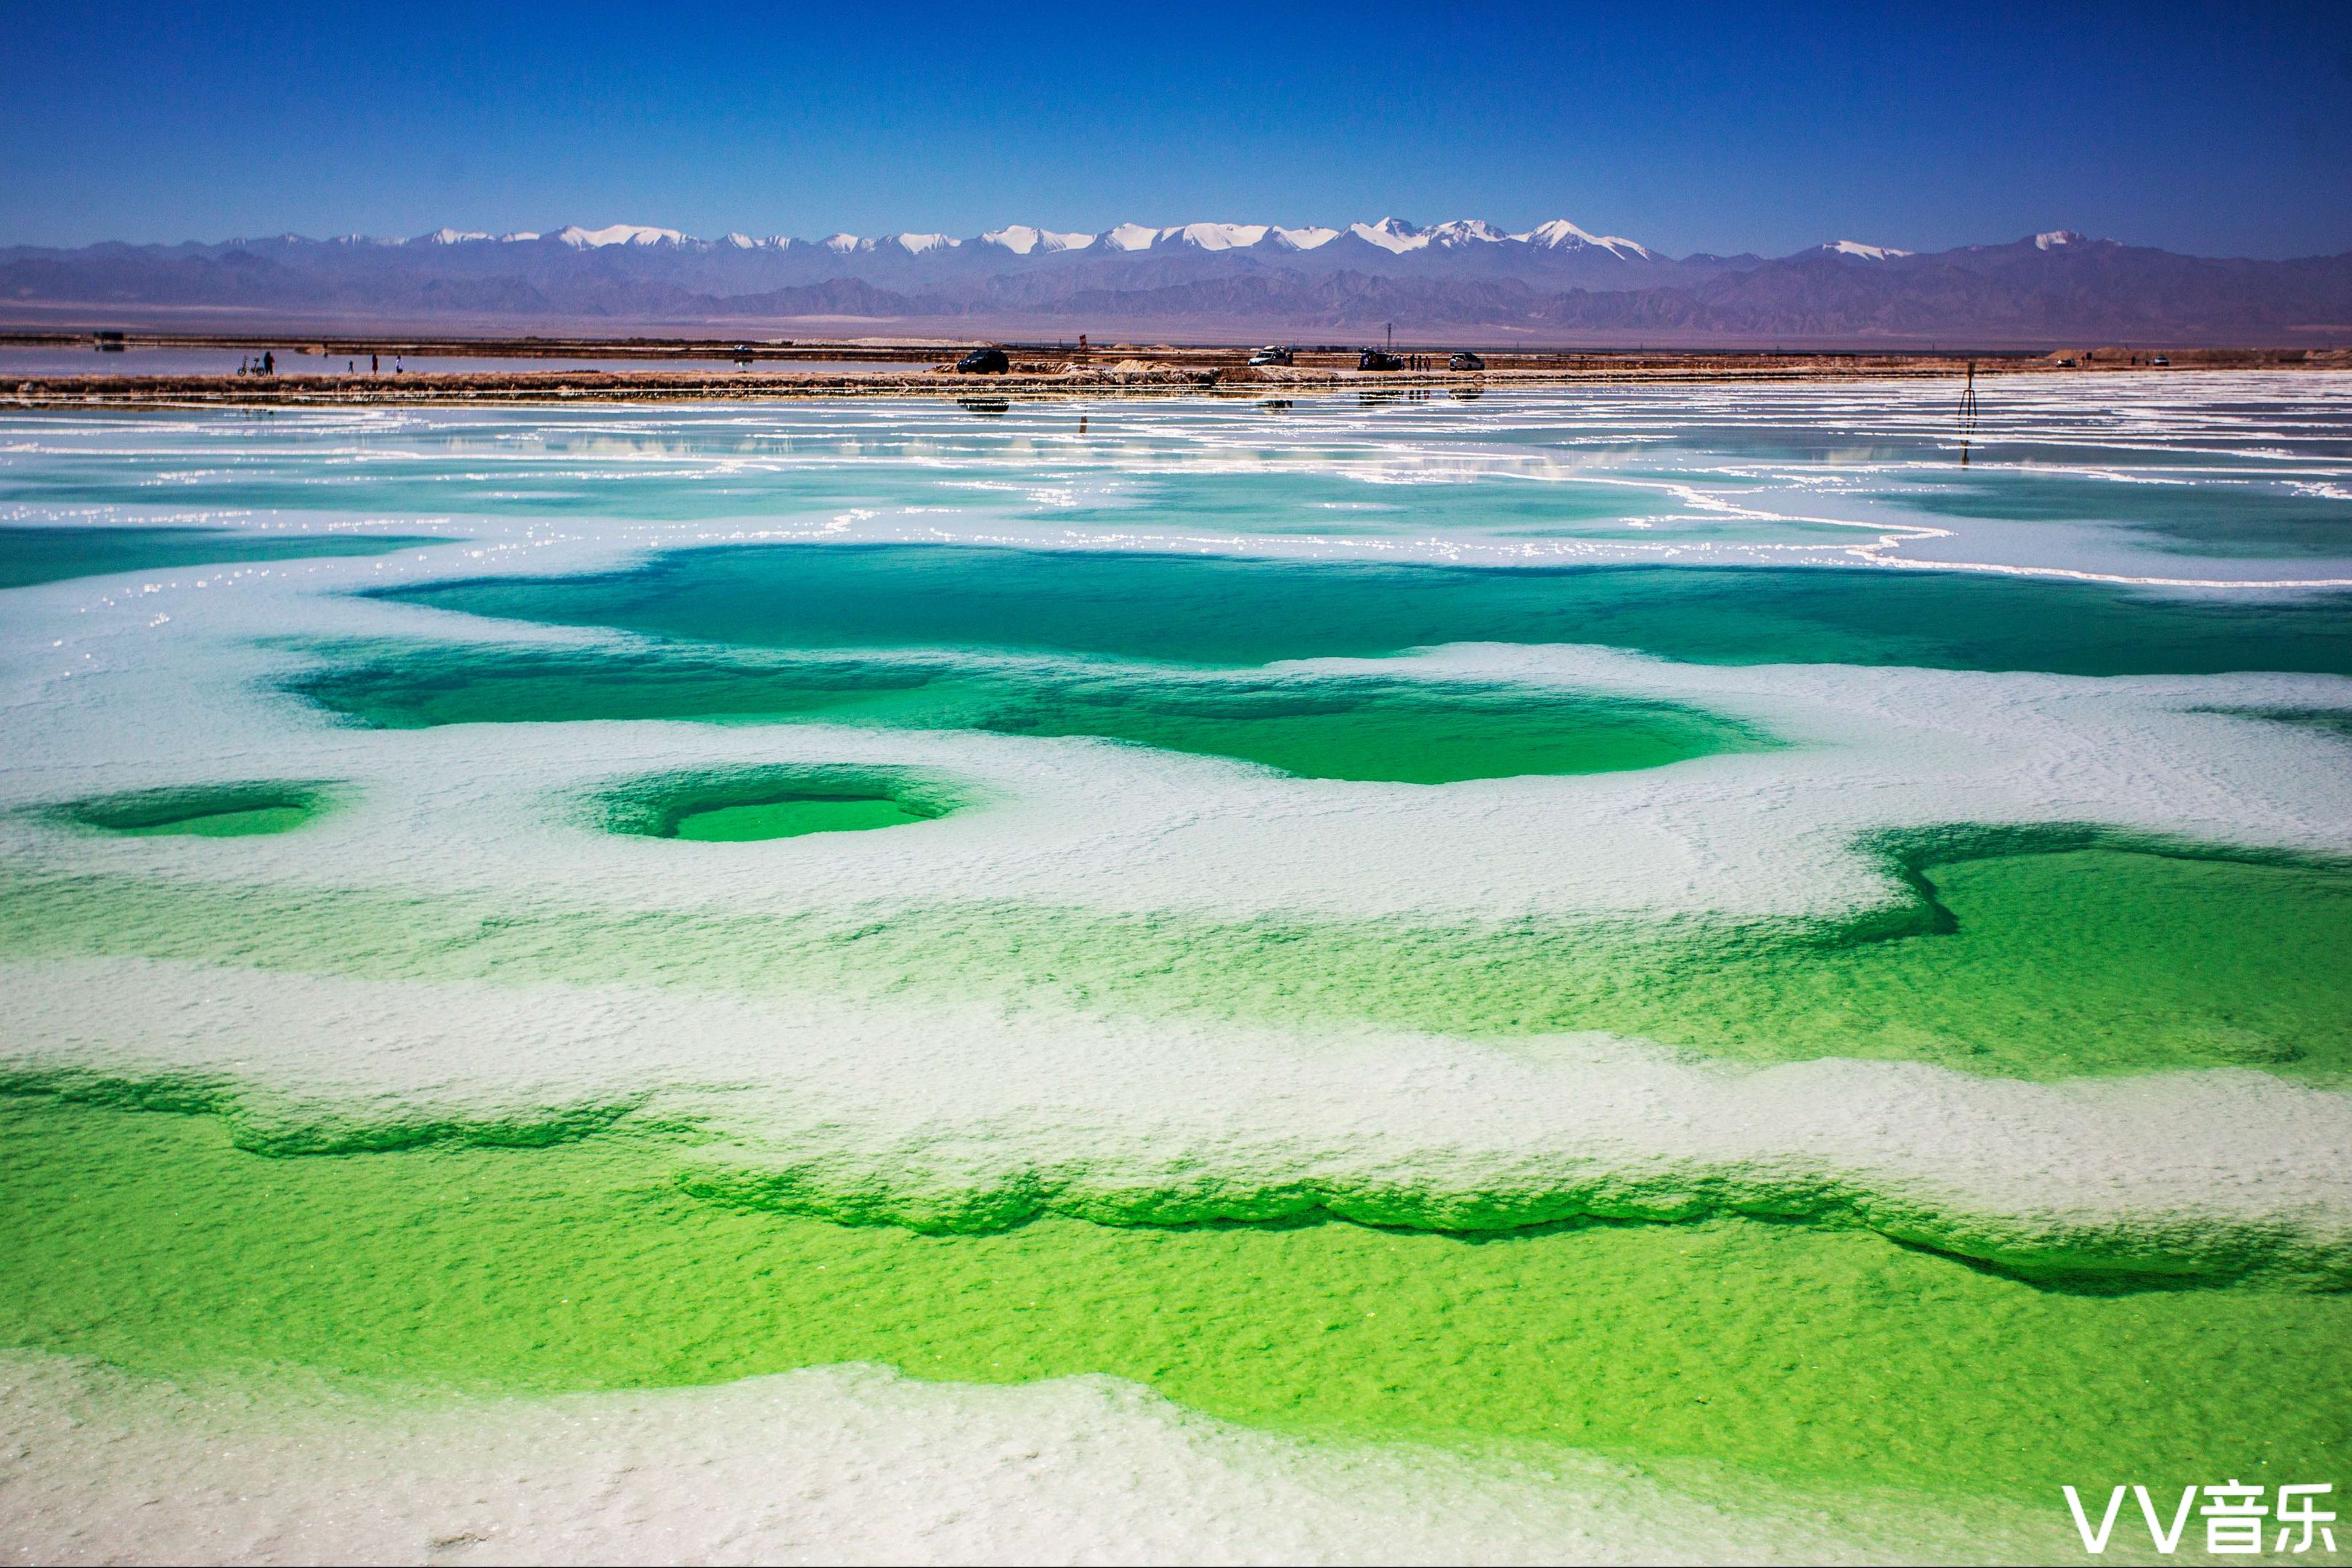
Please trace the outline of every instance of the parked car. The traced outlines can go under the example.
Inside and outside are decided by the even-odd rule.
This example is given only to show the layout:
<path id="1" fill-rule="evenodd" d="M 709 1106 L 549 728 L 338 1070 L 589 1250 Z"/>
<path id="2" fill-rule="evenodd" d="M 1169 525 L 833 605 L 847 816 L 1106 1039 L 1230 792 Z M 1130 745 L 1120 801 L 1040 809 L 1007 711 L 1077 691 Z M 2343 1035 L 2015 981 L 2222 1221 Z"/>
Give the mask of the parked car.
<path id="1" fill-rule="evenodd" d="M 1366 350 L 1360 355 L 1359 371 L 1399 371 L 1404 368 L 1404 361 L 1395 355 L 1378 350 Z"/>
<path id="2" fill-rule="evenodd" d="M 993 347 L 982 347 L 971 350 L 957 362 L 956 369 L 959 373 L 985 374 L 1004 374 L 1010 371 L 1010 361 L 1003 350 Z"/>
<path id="3" fill-rule="evenodd" d="M 2152 357 L 2150 362 L 2153 366 L 2168 368 L 2170 363 L 2168 357 L 2165 355 L 2159 354 Z"/>
<path id="4" fill-rule="evenodd" d="M 1255 351 L 1249 356 L 1247 363 L 1252 366 L 1274 365 L 1278 366 L 1290 366 L 1294 363 L 1293 350 L 1289 348 L 1274 345 L 1267 345 Z"/>
<path id="5" fill-rule="evenodd" d="M 1454 352 L 1449 356 L 1448 369 L 1456 371 L 1482 371 L 1487 368 L 1482 357 L 1475 352 L 1465 350 Z"/>

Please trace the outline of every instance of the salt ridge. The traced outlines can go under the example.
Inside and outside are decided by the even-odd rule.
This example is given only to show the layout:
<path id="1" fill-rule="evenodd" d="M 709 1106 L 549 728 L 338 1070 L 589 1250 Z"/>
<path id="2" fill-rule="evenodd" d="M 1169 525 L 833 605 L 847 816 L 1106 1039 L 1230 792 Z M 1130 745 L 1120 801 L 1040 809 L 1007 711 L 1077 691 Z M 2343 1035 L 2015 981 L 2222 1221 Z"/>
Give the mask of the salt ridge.
<path id="1" fill-rule="evenodd" d="M 1130 1225 L 1324 1212 L 1391 1225 L 1475 1229 L 1592 1215 L 1670 1222 L 1751 1211 L 1869 1228 L 1988 1261 L 2199 1275 L 2280 1267 L 2340 1281 L 2352 1270 L 2352 1098 L 2240 1070 L 2035 1085 L 1910 1064 L 1829 1060 L 1757 1070 L 1705 1065 L 1636 1041 L 1581 1034 L 1484 1044 L 1386 1030 L 1300 1031 L 1081 1012 L 1033 1002 L 1021 1009 L 470 982 L 376 981 L 141 959 L 20 959 L 3 964 L 21 1040 L 0 1062 L 17 1080 L 231 1084 L 241 1136 L 264 1147 L 369 1146 L 373 1129 L 408 1125 L 528 1125 L 552 1115 L 621 1105 L 655 1125 L 695 1125 L 705 1141 L 678 1155 L 690 1187 L 850 1221 L 993 1229 L 1049 1212 Z"/>
<path id="2" fill-rule="evenodd" d="M 12 1534 L 30 1557 L 63 1562 L 92 1548 L 110 1561 L 198 1561 L 239 1556 L 257 1543 L 302 1561 L 410 1561 L 451 1549 L 483 1562 L 861 1561 L 949 1563 L 1071 1561 L 1709 1562 L 1808 1563 L 1870 1559 L 1891 1539 L 1945 1562 L 2022 1561 L 2035 1553 L 2009 1518 L 1947 1497 L 1834 1499 L 1781 1490 L 1752 1479 L 1711 1487 L 1573 1453 L 1509 1458 L 1286 1440 L 1192 1415 L 1129 1384 L 1097 1376 L 1007 1388 L 921 1383 L 868 1366 L 809 1370 L 713 1387 L 540 1397 L 394 1396 L 330 1384 L 178 1387 L 62 1358 L 21 1352 L 0 1359 L 0 1403 L 12 1413 Z M 365 1508 L 322 1507 L 320 1499 L 362 1498 Z"/>

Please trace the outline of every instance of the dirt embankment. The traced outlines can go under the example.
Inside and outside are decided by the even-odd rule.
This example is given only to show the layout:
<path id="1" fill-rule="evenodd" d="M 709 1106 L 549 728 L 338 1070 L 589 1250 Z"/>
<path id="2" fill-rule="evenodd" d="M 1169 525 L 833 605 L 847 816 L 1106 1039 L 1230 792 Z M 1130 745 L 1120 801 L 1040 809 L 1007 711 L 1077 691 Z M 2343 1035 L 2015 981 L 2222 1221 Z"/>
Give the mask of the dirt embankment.
<path id="1" fill-rule="evenodd" d="M 302 369 L 319 350 L 284 351 L 281 373 L 271 375 L 37 374 L 0 380 L 0 405 L 48 408 L 509 404 L 562 402 L 694 402 L 813 397 L 938 396 L 989 400 L 1113 393 L 1261 396 L 1353 391 L 1370 395 L 1467 394 L 1514 386 L 1918 379 L 2042 371 L 2166 373 L 2219 369 L 2352 369 L 2352 350 L 2135 350 L 2095 348 L 2046 354 L 1496 352 L 1482 371 L 1452 371 L 1433 354 L 1409 358 L 1404 371 L 1362 371 L 1352 350 L 1299 350 L 1291 365 L 1252 366 L 1232 347 L 1112 346 L 1087 354 L 1013 347 L 1011 371 L 1001 374 L 959 374 L 940 346 L 897 345 L 889 369 L 793 371 L 792 361 L 874 354 L 870 344 L 761 346 L 732 370 L 665 367 L 664 361 L 710 357 L 712 345 L 579 342 L 563 345 L 572 355 L 643 360 L 643 369 L 537 369 L 559 358 L 539 343 L 513 358 L 514 368 L 447 373 L 332 374 Z M 431 345 L 436 350 L 495 358 L 507 344 L 477 341 Z M 367 351 L 354 341 L 333 353 Z"/>

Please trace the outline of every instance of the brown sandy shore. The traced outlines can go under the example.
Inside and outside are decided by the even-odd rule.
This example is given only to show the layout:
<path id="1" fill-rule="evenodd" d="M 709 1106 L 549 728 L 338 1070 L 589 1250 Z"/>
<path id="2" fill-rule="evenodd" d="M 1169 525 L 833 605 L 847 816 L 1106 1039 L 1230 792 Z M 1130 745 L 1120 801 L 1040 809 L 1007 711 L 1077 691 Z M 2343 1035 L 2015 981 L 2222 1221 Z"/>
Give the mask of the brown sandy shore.
<path id="1" fill-rule="evenodd" d="M 664 367 L 664 360 L 730 358 L 737 344 L 697 341 L 402 340 L 377 352 L 513 359 L 515 370 L 350 375 L 305 371 L 306 361 L 369 352 L 376 346 L 355 340 L 298 349 L 270 339 L 281 366 L 277 375 L 36 375 L 0 381 L 0 406 L 39 408 L 331 407 L 352 405 L 526 404 L 564 402 L 676 402 L 816 397 L 931 396 L 996 401 L 1112 393 L 1280 397 L 1291 392 L 1473 396 L 1485 390 L 1538 386 L 1905 380 L 2046 371 L 2176 373 L 2203 370 L 2352 369 L 2352 350 L 2089 349 L 2044 354 L 1819 352 L 1492 352 L 1484 371 L 1358 370 L 1354 352 L 1300 350 L 1294 367 L 1248 367 L 1245 350 L 1222 347 L 1105 346 L 1081 358 L 1066 350 L 1007 346 L 1013 368 L 1003 375 L 956 374 L 951 364 L 966 345 L 839 343 L 750 346 L 748 361 L 733 369 Z M 527 366 L 583 357 L 642 360 L 643 370 L 531 369 Z M 793 361 L 895 361 L 891 368 L 856 372 L 793 370 Z M 264 340 L 142 340 L 139 346 L 260 349 Z"/>

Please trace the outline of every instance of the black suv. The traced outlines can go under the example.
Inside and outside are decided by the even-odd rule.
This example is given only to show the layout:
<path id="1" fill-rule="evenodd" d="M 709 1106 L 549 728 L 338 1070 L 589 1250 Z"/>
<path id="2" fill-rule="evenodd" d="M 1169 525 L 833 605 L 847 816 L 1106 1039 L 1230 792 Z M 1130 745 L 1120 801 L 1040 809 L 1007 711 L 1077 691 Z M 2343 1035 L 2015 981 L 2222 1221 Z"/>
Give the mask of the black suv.
<path id="1" fill-rule="evenodd" d="M 1009 372 L 1010 365 L 1008 357 L 1003 350 L 995 347 L 982 347 L 971 350 L 957 362 L 956 371 L 961 373 L 987 374 L 1003 374 Z"/>
<path id="2" fill-rule="evenodd" d="M 1367 350 L 1360 356 L 1359 371 L 1399 371 L 1404 369 L 1404 361 L 1395 355 L 1378 350 Z"/>

